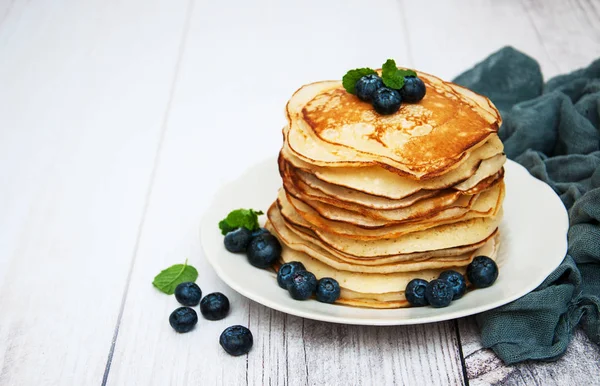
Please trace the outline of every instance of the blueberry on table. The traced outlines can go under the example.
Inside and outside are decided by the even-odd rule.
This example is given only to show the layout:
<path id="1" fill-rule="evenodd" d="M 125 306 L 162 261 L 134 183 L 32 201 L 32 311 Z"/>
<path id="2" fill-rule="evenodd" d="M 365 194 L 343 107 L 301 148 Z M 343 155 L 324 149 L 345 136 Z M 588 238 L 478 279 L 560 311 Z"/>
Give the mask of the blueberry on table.
<path id="1" fill-rule="evenodd" d="M 496 280 L 498 276 L 498 267 L 494 260 L 486 256 L 476 256 L 473 260 L 467 267 L 467 279 L 477 288 L 485 288 L 491 286 Z"/>
<path id="2" fill-rule="evenodd" d="M 467 288 L 465 279 L 463 275 L 456 271 L 452 270 L 448 270 L 443 272 L 439 275 L 439 279 L 444 280 L 448 282 L 452 288 L 454 294 L 453 296 L 453 300 L 460 299 L 466 292 Z"/>
<path id="3" fill-rule="evenodd" d="M 317 280 L 314 274 L 307 271 L 298 271 L 293 274 L 291 283 L 288 287 L 288 291 L 293 299 L 298 300 L 305 300 L 311 297 L 315 291 L 317 287 Z"/>
<path id="4" fill-rule="evenodd" d="M 212 320 L 220 320 L 226 317 L 229 312 L 230 308 L 230 304 L 228 298 L 223 294 L 219 292 L 215 292 L 207 295 L 203 298 L 200 304 L 200 309 L 202 314 L 205 319 Z"/>
<path id="5" fill-rule="evenodd" d="M 198 305 L 202 296 L 202 292 L 200 288 L 196 283 L 192 282 L 185 282 L 179 284 L 176 288 L 174 293 L 176 298 L 179 303 L 185 306 L 194 306 Z"/>
<path id="6" fill-rule="evenodd" d="M 451 302 L 454 295 L 453 289 L 449 283 L 445 280 L 435 279 L 428 283 L 425 292 L 425 297 L 430 305 L 435 308 L 439 308 L 448 306 Z"/>
<path id="7" fill-rule="evenodd" d="M 414 103 L 418 102 L 423 99 L 426 93 L 426 88 L 424 82 L 420 78 L 413 76 L 404 76 L 404 85 L 400 91 L 402 101 L 410 103 Z"/>
<path id="8" fill-rule="evenodd" d="M 231 326 L 225 329 L 220 336 L 219 342 L 223 349 L 229 354 L 233 356 L 238 356 L 243 355 L 249 352 L 253 345 L 253 336 L 249 329 L 240 325 L 234 325 L 236 326 Z"/>
<path id="9" fill-rule="evenodd" d="M 224 244 L 227 250 L 231 252 L 236 253 L 245 252 L 252 238 L 252 232 L 245 227 L 241 227 L 226 234 L 224 240 Z"/>
<path id="10" fill-rule="evenodd" d="M 378 75 L 374 74 L 370 74 L 362 77 L 356 82 L 355 87 L 355 91 L 358 98 L 364 101 L 369 102 L 371 101 L 374 93 L 380 88 L 384 86 L 382 79 Z"/>
<path id="11" fill-rule="evenodd" d="M 316 292 L 316 298 L 319 302 L 328 303 L 333 303 L 339 299 L 340 295 L 340 288 L 339 284 L 335 279 L 326 277 L 318 280 Z"/>
<path id="12" fill-rule="evenodd" d="M 180 333 L 184 333 L 188 332 L 194 328 L 198 321 L 198 317 L 196 312 L 192 308 L 186 307 L 180 307 L 172 312 L 169 318 L 169 322 L 172 327 L 176 331 Z"/>
<path id="13" fill-rule="evenodd" d="M 246 252 L 248 260 L 253 266 L 260 268 L 266 268 L 270 267 L 280 258 L 282 249 L 280 244 L 276 237 L 270 234 L 261 234 L 251 240 Z"/>
<path id="14" fill-rule="evenodd" d="M 277 275 L 277 281 L 279 286 L 284 289 L 287 289 L 290 284 L 292 280 L 292 276 L 296 271 L 306 270 L 304 266 L 301 262 L 289 262 L 282 265 L 279 269 Z"/>
<path id="15" fill-rule="evenodd" d="M 373 94 L 372 103 L 373 107 L 379 114 L 383 115 L 387 115 L 392 114 L 398 111 L 400 107 L 402 100 L 400 93 L 396 90 L 389 88 L 385 87 L 381 87 Z"/>
<path id="16" fill-rule="evenodd" d="M 405 296 L 407 301 L 413 306 L 425 306 L 429 304 L 425 296 L 426 288 L 429 283 L 425 280 L 416 278 L 410 281 L 407 285 L 405 291 Z"/>

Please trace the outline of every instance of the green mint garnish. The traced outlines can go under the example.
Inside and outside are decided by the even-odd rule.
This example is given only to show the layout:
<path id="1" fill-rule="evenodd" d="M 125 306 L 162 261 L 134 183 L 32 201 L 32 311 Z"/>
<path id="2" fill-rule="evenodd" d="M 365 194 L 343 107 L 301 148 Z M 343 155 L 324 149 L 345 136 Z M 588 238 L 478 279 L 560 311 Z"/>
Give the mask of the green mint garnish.
<path id="1" fill-rule="evenodd" d="M 357 81 L 365 75 L 376 74 L 375 70 L 368 68 L 360 68 L 354 69 L 349 71 L 344 75 L 342 80 L 343 86 L 347 92 L 351 94 L 355 94 L 355 86 Z"/>
<path id="2" fill-rule="evenodd" d="M 393 59 L 388 59 L 382 68 L 382 79 L 384 84 L 388 87 L 394 89 L 399 90 L 403 87 L 404 83 L 404 76 L 417 76 L 416 72 L 411 70 L 403 69 L 398 69 L 396 64 Z"/>
<path id="3" fill-rule="evenodd" d="M 253 231 L 259 228 L 258 215 L 262 215 L 264 213 L 261 211 L 256 211 L 252 209 L 239 209 L 231 211 L 226 218 L 219 222 L 218 226 L 221 230 L 221 233 L 224 235 L 238 228 L 243 227 Z"/>
<path id="4" fill-rule="evenodd" d="M 187 264 L 187 258 L 184 264 L 176 264 L 160 272 L 154 279 L 153 284 L 157 289 L 166 294 L 172 295 L 178 285 L 184 282 L 195 282 L 198 276 L 198 272 L 194 267 Z"/>

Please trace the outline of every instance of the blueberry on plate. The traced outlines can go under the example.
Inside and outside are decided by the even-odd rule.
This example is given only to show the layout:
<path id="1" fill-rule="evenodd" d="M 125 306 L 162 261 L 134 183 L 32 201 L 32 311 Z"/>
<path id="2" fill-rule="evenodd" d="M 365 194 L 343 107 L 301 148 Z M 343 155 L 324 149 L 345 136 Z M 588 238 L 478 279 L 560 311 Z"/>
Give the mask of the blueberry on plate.
<path id="1" fill-rule="evenodd" d="M 252 238 L 252 232 L 243 226 L 225 234 L 224 243 L 226 249 L 231 252 L 236 253 L 245 252 Z"/>
<path id="2" fill-rule="evenodd" d="M 262 227 L 252 232 L 251 237 L 253 238 L 258 236 L 262 234 L 270 234 L 270 232 L 265 228 Z"/>
<path id="3" fill-rule="evenodd" d="M 439 279 L 444 280 L 448 282 L 452 288 L 453 292 L 453 300 L 460 299 L 466 292 L 467 287 L 465 279 L 463 275 L 456 271 L 452 270 L 448 270 L 443 272 L 439 275 Z"/>
<path id="4" fill-rule="evenodd" d="M 405 76 L 404 79 L 405 83 L 400 92 L 401 97 L 403 102 L 414 103 L 418 102 L 422 100 L 426 93 L 426 88 L 424 82 L 420 78 L 413 76 Z"/>
<path id="5" fill-rule="evenodd" d="M 386 87 L 382 87 L 373 93 L 372 104 L 374 108 L 379 114 L 383 115 L 387 115 L 392 114 L 398 111 L 400 107 L 402 100 L 400 93 L 396 90 Z"/>
<path id="6" fill-rule="evenodd" d="M 185 306 L 197 306 L 199 303 L 202 296 L 202 292 L 200 288 L 196 283 L 192 282 L 185 282 L 179 284 L 176 288 L 174 293 L 176 298 L 179 303 Z"/>
<path id="7" fill-rule="evenodd" d="M 255 237 L 251 240 L 246 252 L 248 260 L 253 266 L 260 268 L 266 268 L 270 267 L 280 258 L 282 249 L 280 244 L 276 237 L 267 233 L 266 234 L 262 234 Z"/>
<path id="8" fill-rule="evenodd" d="M 405 292 L 405 296 L 407 301 L 413 306 L 425 306 L 429 304 L 425 296 L 425 294 L 428 283 L 426 280 L 416 278 L 410 281 L 406 287 Z"/>
<path id="9" fill-rule="evenodd" d="M 188 332 L 194 328 L 198 321 L 198 317 L 196 312 L 192 308 L 186 307 L 179 307 L 170 314 L 169 321 L 170 325 L 172 326 L 174 330 L 180 333 L 184 333 Z"/>
<path id="10" fill-rule="evenodd" d="M 287 289 L 292 280 L 292 276 L 296 271 L 306 270 L 304 266 L 301 262 L 289 262 L 281 265 L 277 274 L 277 281 L 279 286 L 284 289 Z"/>
<path id="11" fill-rule="evenodd" d="M 435 279 L 428 283 L 425 292 L 425 296 L 427 300 L 432 307 L 439 308 L 448 306 L 451 302 L 454 294 L 453 290 L 450 284 L 446 280 Z"/>
<path id="12" fill-rule="evenodd" d="M 374 74 L 370 74 L 362 77 L 356 82 L 355 87 L 355 91 L 358 98 L 364 101 L 369 102 L 371 101 L 374 93 L 380 88 L 384 86 L 382 79 L 378 75 Z"/>
<path id="13" fill-rule="evenodd" d="M 466 272 L 468 280 L 477 288 L 485 288 L 491 286 L 496 280 L 498 276 L 498 268 L 496 263 L 490 258 L 486 256 L 476 256 L 473 260 L 467 267 L 467 272 Z"/>
<path id="14" fill-rule="evenodd" d="M 229 312 L 230 308 L 230 304 L 228 298 L 223 294 L 219 292 L 215 292 L 207 295 L 203 298 L 200 304 L 200 310 L 204 318 L 210 320 L 220 320 L 226 317 Z"/>
<path id="15" fill-rule="evenodd" d="M 340 287 L 338 282 L 332 278 L 327 277 L 319 279 L 317 283 L 316 294 L 316 298 L 319 302 L 328 303 L 333 303 L 339 299 L 340 295 Z"/>
<path id="16" fill-rule="evenodd" d="M 315 291 L 317 287 L 317 280 L 314 274 L 307 271 L 297 271 L 292 276 L 292 280 L 289 286 L 288 285 L 288 290 L 292 298 L 296 300 L 305 300 L 311 297 Z"/>
<path id="17" fill-rule="evenodd" d="M 238 356 L 243 355 L 249 352 L 253 345 L 253 336 L 249 329 L 240 325 L 234 325 L 236 326 L 231 326 L 225 329 L 220 336 L 219 342 L 223 349 L 229 354 L 233 356 Z"/>

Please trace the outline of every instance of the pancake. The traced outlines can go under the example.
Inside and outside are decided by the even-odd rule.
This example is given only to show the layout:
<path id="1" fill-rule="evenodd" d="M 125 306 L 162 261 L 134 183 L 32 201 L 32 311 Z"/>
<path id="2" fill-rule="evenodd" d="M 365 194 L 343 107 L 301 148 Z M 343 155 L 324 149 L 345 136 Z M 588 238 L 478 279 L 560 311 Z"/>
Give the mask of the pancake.
<path id="1" fill-rule="evenodd" d="M 329 220 L 321 216 L 309 206 L 293 198 L 286 195 L 284 191 L 280 190 L 277 201 L 283 216 L 287 221 L 300 226 L 307 227 L 312 230 L 321 229 L 327 232 L 359 240 L 368 240 L 386 238 L 394 238 L 409 233 L 414 232 L 457 221 L 462 221 L 474 218 L 496 215 L 500 208 L 504 197 L 504 183 L 501 181 L 496 188 L 484 192 L 467 213 L 458 217 L 447 217 L 442 214 L 431 218 L 430 221 L 412 222 L 373 229 L 366 229 L 350 224 Z"/>
<path id="2" fill-rule="evenodd" d="M 348 203 L 355 204 L 374 209 L 395 209 L 407 207 L 422 199 L 437 195 L 440 192 L 436 190 L 422 190 L 415 193 L 402 199 L 396 200 L 378 196 L 372 195 L 322 181 L 317 178 L 313 175 L 298 169 L 294 171 L 294 176 L 311 190 L 304 192 L 311 197 L 320 196 L 336 198 L 340 201 Z"/>
<path id="3" fill-rule="evenodd" d="M 330 167 L 379 165 L 399 174 L 421 179 L 442 175 L 457 167 L 468 158 L 468 152 L 479 146 L 491 135 L 496 133 L 501 121 L 497 110 L 482 97 L 456 85 L 450 86 L 447 82 L 423 73 L 418 73 L 427 86 L 427 95 L 417 104 L 403 104 L 397 113 L 385 117 L 374 112 L 371 105 L 344 91 L 339 81 L 318 82 L 304 86 L 293 95 L 286 108 L 290 127 L 288 140 L 291 149 L 300 157 L 312 164 Z"/>
<path id="4" fill-rule="evenodd" d="M 280 154 L 280 158 L 291 164 L 295 168 L 302 170 L 325 182 L 368 194 L 398 200 L 409 196 L 422 190 L 438 190 L 454 186 L 468 179 L 474 175 L 483 163 L 496 165 L 496 172 L 502 167 L 502 163 L 495 157 L 503 154 L 503 147 L 497 135 L 493 135 L 490 140 L 474 151 L 461 166 L 442 176 L 424 181 L 418 181 L 389 171 L 379 166 L 361 167 L 350 167 L 328 168 L 309 164 L 297 158 L 288 151 L 285 142 Z M 280 159 L 280 169 L 283 164 Z"/>
<path id="5" fill-rule="evenodd" d="M 498 215 L 491 217 L 475 218 L 459 222 L 442 225 L 417 232 L 409 233 L 393 239 L 369 240 L 357 240 L 322 231 L 315 231 L 317 237 L 330 247 L 351 256 L 365 257 L 388 256 L 452 248 L 465 245 L 470 245 L 486 239 L 496 231 L 502 217 L 502 211 Z"/>
<path id="6" fill-rule="evenodd" d="M 338 260 L 355 265 L 388 265 L 400 262 L 421 262 L 426 260 L 437 259 L 453 261 L 467 259 L 466 254 L 483 246 L 494 234 L 474 244 L 457 246 L 457 247 L 412 253 L 381 256 L 356 256 L 350 255 L 334 248 L 324 242 L 310 229 L 295 225 L 285 220 L 276 204 L 273 204 L 266 214 L 268 218 L 271 226 L 278 238 L 286 245 L 290 245 L 295 244 L 294 248 L 303 250 L 307 247 L 314 250 L 316 246 L 320 250 L 324 251 Z M 348 270 L 361 271 L 360 267 L 353 268 L 348 266 Z M 393 272 L 396 266 L 389 269 L 381 272 Z"/>

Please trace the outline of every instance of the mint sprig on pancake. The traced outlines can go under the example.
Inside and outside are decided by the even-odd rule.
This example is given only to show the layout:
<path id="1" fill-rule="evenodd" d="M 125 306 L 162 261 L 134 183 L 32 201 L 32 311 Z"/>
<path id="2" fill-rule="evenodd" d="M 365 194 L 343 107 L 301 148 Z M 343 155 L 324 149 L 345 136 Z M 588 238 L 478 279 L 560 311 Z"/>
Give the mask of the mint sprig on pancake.
<path id="1" fill-rule="evenodd" d="M 354 69 L 349 71 L 344 75 L 342 80 L 343 86 L 347 92 L 351 94 L 356 94 L 355 87 L 358 80 L 364 76 L 372 74 L 377 74 L 375 70 L 368 68 L 360 68 Z"/>
<path id="2" fill-rule="evenodd" d="M 387 87 L 398 90 L 402 89 L 405 83 L 405 76 L 411 76 L 416 77 L 417 75 L 415 71 L 406 69 L 398 69 L 397 65 L 393 59 L 388 59 L 382 67 L 382 78 L 383 82 Z"/>

